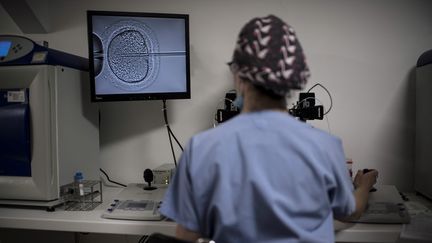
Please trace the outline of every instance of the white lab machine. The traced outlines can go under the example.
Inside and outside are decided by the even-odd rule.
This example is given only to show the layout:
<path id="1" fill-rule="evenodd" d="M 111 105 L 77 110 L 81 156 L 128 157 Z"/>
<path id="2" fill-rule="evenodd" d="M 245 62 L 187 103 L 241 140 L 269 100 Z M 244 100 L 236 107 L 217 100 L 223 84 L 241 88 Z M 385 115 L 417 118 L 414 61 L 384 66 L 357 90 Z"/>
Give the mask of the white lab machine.
<path id="1" fill-rule="evenodd" d="M 162 202 L 167 186 L 158 185 L 155 190 L 146 190 L 146 184 L 130 184 L 125 188 L 123 189 L 111 203 L 102 215 L 103 218 L 116 219 L 141 220 L 160 220 L 164 218 L 159 212 L 159 208 Z"/>
<path id="2" fill-rule="evenodd" d="M 99 145 L 98 108 L 90 102 L 90 88 L 87 69 L 89 64 L 86 59 L 40 46 L 31 40 L 24 37 L 14 36 L 0 36 L 0 188 L 0 204 L 28 206 L 39 206 L 51 209 L 60 203 L 61 186 L 73 182 L 73 177 L 76 171 L 84 173 L 84 179 L 93 180 L 99 180 Z"/>
<path id="3" fill-rule="evenodd" d="M 112 219 L 144 220 L 162 220 L 163 216 L 159 213 L 159 209 L 169 184 L 175 173 L 175 165 L 167 163 L 150 170 L 148 169 L 144 171 L 144 180 L 152 183 L 146 184 L 135 184 L 137 183 L 130 184 L 120 192 L 106 209 L 102 215 L 102 217 Z M 149 179 L 147 173 L 151 174 Z"/>
<path id="4" fill-rule="evenodd" d="M 167 164 L 163 164 L 152 170 L 154 177 L 153 184 L 158 185 L 169 185 L 174 176 L 176 169 L 175 165 L 171 163 L 165 163 Z"/>

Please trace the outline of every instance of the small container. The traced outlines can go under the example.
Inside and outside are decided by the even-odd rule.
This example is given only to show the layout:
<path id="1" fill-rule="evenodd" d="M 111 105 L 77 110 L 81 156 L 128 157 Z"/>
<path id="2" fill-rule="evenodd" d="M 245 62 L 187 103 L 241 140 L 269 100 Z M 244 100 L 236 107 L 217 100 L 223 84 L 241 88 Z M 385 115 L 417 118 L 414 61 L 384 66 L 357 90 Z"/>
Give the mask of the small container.
<path id="1" fill-rule="evenodd" d="M 74 180 L 76 187 L 78 193 L 76 193 L 80 196 L 84 196 L 84 189 L 83 180 L 83 176 L 82 172 L 78 172 L 80 171 L 76 172 L 74 176 Z"/>

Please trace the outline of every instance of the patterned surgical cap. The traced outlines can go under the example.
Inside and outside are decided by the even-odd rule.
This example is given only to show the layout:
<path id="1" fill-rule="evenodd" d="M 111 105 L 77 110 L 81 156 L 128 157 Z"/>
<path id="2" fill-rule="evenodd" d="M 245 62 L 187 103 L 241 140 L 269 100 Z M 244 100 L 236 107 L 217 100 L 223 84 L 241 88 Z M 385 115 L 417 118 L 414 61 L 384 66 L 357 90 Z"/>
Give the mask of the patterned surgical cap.
<path id="1" fill-rule="evenodd" d="M 294 29 L 279 18 L 273 15 L 261 18 L 254 18 L 245 25 L 240 32 L 234 53 L 232 62 L 238 72 L 239 77 L 256 85 L 260 86 L 276 95 L 283 96 L 293 89 L 302 89 L 305 85 L 310 75 L 309 69 L 305 61 L 304 53 L 295 33 Z"/>

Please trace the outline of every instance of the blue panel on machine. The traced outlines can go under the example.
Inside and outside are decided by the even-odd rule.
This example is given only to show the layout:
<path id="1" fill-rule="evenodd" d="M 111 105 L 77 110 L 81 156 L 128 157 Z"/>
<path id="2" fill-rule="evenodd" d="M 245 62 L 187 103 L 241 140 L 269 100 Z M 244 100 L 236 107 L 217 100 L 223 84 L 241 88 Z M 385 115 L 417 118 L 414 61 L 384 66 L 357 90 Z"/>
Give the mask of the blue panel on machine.
<path id="1" fill-rule="evenodd" d="M 8 55 L 9 50 L 11 46 L 11 42 L 9 41 L 0 41 L 0 57 L 4 57 Z"/>
<path id="2" fill-rule="evenodd" d="M 0 92 L 0 170 L 0 176 L 31 176 L 31 149 L 30 126 L 30 108 L 28 102 L 29 92 L 28 94 L 28 89 L 20 90 L 16 89 L 10 90 L 1 89 Z"/>

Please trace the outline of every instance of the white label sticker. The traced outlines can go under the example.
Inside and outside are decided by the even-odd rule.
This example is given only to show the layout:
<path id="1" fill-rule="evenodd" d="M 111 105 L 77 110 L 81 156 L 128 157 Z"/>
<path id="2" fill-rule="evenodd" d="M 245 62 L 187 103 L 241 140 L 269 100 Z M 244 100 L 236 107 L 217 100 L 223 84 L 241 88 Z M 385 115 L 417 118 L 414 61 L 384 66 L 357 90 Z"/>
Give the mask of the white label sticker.
<path id="1" fill-rule="evenodd" d="M 47 56 L 47 52 L 35 52 L 33 55 L 33 57 L 31 63 L 41 63 L 45 62 Z"/>
<path id="2" fill-rule="evenodd" d="M 8 91 L 7 96 L 7 101 L 10 102 L 25 102 L 25 92 L 23 91 Z"/>

